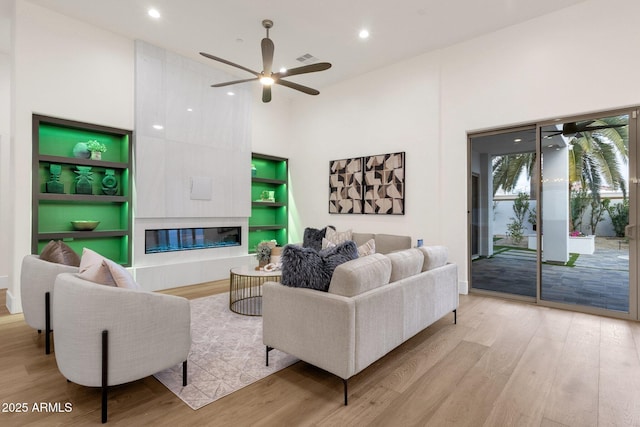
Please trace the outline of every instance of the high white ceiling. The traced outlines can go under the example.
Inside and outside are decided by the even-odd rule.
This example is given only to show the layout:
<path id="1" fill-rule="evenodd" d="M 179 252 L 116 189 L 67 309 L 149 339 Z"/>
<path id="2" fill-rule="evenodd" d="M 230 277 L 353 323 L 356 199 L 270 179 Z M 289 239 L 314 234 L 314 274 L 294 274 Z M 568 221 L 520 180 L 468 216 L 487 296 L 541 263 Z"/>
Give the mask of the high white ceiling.
<path id="1" fill-rule="evenodd" d="M 333 66 L 329 71 L 289 78 L 293 81 L 319 88 L 407 58 L 466 40 L 580 3 L 586 0 L 385 0 L 326 0 L 320 1 L 282 0 L 29 0 L 33 3 L 131 38 L 140 39 L 224 69 L 241 77 L 252 77 L 248 73 L 202 58 L 197 53 L 203 51 L 258 71 L 262 71 L 260 41 L 266 34 L 260 22 L 265 18 L 275 21 L 269 37 L 275 42 L 274 68 L 282 66 L 291 68 L 300 65 L 295 59 L 308 53 L 322 61 L 332 62 Z M 148 7 L 154 7 L 162 13 L 160 20 L 153 20 L 146 14 Z M 370 31 L 371 37 L 364 42 L 357 35 L 363 26 Z"/>

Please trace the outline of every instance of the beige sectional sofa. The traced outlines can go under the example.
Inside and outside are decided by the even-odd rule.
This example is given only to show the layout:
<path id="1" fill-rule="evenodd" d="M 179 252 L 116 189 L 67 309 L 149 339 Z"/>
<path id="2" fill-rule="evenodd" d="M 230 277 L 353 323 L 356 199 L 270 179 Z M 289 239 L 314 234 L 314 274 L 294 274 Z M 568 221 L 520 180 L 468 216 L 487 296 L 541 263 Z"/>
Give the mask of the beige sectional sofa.
<path id="1" fill-rule="evenodd" d="M 452 311 L 455 318 L 458 301 L 457 266 L 447 262 L 447 248 L 434 246 L 405 249 L 384 255 L 380 253 L 358 258 L 340 265 L 334 271 L 328 292 L 284 286 L 280 283 L 268 282 L 263 285 L 263 341 L 267 348 L 267 362 L 270 349 L 275 348 L 343 378 L 345 406 L 347 402 L 347 380 L 364 369 L 399 345 Z"/>

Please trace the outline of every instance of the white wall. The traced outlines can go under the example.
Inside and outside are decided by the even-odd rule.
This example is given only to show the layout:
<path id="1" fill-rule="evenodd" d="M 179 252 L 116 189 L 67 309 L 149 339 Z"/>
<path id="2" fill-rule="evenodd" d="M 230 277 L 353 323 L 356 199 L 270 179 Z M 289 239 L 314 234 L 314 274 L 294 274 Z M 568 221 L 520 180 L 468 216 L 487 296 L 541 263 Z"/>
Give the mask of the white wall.
<path id="1" fill-rule="evenodd" d="M 114 34 L 52 12 L 22 0 L 18 0 L 16 4 L 14 76 L 15 106 L 15 133 L 12 145 L 10 181 L 1 183 L 11 190 L 13 217 L 13 235 L 1 244 L 6 245 L 10 258 L 9 273 L 10 277 L 7 295 L 7 306 L 11 312 L 21 311 L 19 284 L 19 272 L 22 258 L 31 251 L 31 164 L 32 145 L 31 130 L 33 112 L 41 114 L 133 130 L 133 103 L 134 53 L 132 41 Z"/>
<path id="2" fill-rule="evenodd" d="M 304 227 L 322 227 L 330 223 L 340 229 L 351 228 L 355 231 L 402 234 L 424 239 L 425 244 L 435 244 L 443 242 L 437 226 L 438 210 L 442 208 L 433 202 L 440 200 L 440 181 L 439 54 L 419 57 L 325 89 L 319 96 L 296 101 L 292 111 L 290 168 L 293 197 L 298 212 L 292 224 L 291 234 L 296 235 L 300 242 Z M 395 152 L 406 151 L 405 215 L 356 215 L 328 213 L 328 169 L 330 160 Z"/>
<path id="3" fill-rule="evenodd" d="M 11 204 L 9 187 L 1 184 L 9 181 L 11 125 L 11 100 L 12 39 L 14 13 L 13 0 L 0 0 L 0 236 L 5 236 L 6 240 L 11 233 L 12 221 L 10 208 Z M 10 251 L 8 245 L 0 243 L 0 289 L 8 288 L 9 283 L 9 257 Z"/>
<path id="4" fill-rule="evenodd" d="M 448 189 L 448 208 L 440 211 L 440 224 L 453 258 L 458 263 L 465 280 L 468 272 L 468 260 L 466 255 L 467 235 L 459 231 L 466 222 L 466 147 L 465 132 L 480 130 L 568 115 L 599 111 L 640 104 L 640 81 L 636 78 L 640 60 L 631 47 L 640 44 L 640 31 L 636 23 L 640 8 L 640 2 L 633 0 L 592 0 L 444 50 L 442 54 L 442 114 L 443 180 Z M 606 57 L 616 65 L 605 62 L 601 65 L 593 54 L 606 52 Z"/>
<path id="5" fill-rule="evenodd" d="M 318 97 L 295 97 L 290 105 L 274 95 L 274 102 L 254 109 L 252 150 L 290 158 L 292 215 L 290 241 L 301 240 L 303 227 L 333 224 L 340 229 L 405 234 L 424 239 L 426 244 L 444 244 L 450 248 L 450 259 L 458 264 L 461 290 L 465 292 L 468 273 L 467 244 L 467 132 L 640 104 L 640 82 L 636 77 L 640 62 L 632 47 L 640 45 L 640 33 L 636 20 L 640 13 L 640 2 L 633 0 L 593 0 L 442 50 L 413 58 L 322 90 Z M 10 254 L 8 303 L 12 311 L 19 311 L 19 262 L 30 250 L 31 113 L 38 113 L 124 128 L 133 129 L 133 41 L 40 8 L 22 0 L 17 0 L 15 76 L 15 130 L 9 182 L 2 182 L 3 189 L 11 191 L 15 233 L 3 243 L 2 253 Z M 407 158 L 406 216 L 328 215 L 328 162 L 333 159 L 405 150 Z M 606 51 L 604 66 L 597 60 Z"/>
<path id="6" fill-rule="evenodd" d="M 333 224 L 342 229 L 409 234 L 414 238 L 424 238 L 426 244 L 444 244 L 450 248 L 450 259 L 458 264 L 461 290 L 466 291 L 468 274 L 467 197 L 467 133 L 551 118 L 617 108 L 640 103 L 640 81 L 636 78 L 640 60 L 631 47 L 640 45 L 640 32 L 635 18 L 640 14 L 640 3 L 633 0 L 593 0 L 433 53 L 420 56 L 334 86 L 313 100 L 297 102 L 293 111 L 293 135 L 300 135 L 292 146 L 291 169 L 295 200 L 304 223 L 295 224 L 299 227 Z M 407 152 L 406 215 L 402 217 L 334 215 L 327 214 L 328 160 L 402 150 Z M 605 52 L 606 61 L 600 65 L 595 54 Z"/>

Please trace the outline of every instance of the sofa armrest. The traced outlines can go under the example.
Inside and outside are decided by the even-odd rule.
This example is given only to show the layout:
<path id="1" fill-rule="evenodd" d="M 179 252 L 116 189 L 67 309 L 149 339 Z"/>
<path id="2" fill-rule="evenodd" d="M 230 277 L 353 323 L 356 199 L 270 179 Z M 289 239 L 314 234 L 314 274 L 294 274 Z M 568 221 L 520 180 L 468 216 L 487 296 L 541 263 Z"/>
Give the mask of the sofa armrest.
<path id="1" fill-rule="evenodd" d="M 57 276 L 54 286 L 53 313 L 56 329 L 54 335 L 56 358 L 59 369 L 66 378 L 76 383 L 87 386 L 101 386 L 101 337 L 103 329 L 108 331 L 109 351 L 109 385 L 116 385 L 145 377 L 185 361 L 191 345 L 190 324 L 190 304 L 186 298 L 137 290 L 100 285 L 84 280 L 73 274 L 64 273 Z"/>
<path id="2" fill-rule="evenodd" d="M 263 286 L 263 340 L 264 344 L 287 353 L 345 379 L 353 375 L 355 370 L 355 304 L 352 298 L 309 289 L 288 287 L 276 282 L 266 282 Z"/>

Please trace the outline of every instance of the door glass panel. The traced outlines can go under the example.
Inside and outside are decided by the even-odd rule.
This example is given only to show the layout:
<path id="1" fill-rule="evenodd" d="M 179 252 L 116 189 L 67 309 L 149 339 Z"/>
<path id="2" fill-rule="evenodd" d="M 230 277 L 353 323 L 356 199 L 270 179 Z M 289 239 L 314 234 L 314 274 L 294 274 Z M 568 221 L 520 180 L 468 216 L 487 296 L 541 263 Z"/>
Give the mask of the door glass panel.
<path id="1" fill-rule="evenodd" d="M 470 282 L 472 289 L 504 293 L 534 299 L 536 295 L 537 267 L 537 258 L 535 249 L 530 247 L 531 241 L 535 242 L 535 213 L 536 207 L 535 184 L 536 180 L 532 177 L 536 155 L 536 131 L 534 127 L 508 130 L 503 133 L 472 137 L 470 141 L 471 149 L 471 172 L 473 176 L 471 190 L 471 214 L 472 254 Z"/>
<path id="2" fill-rule="evenodd" d="M 629 312 L 629 241 L 625 236 L 625 228 L 629 223 L 629 115 L 621 115 L 582 121 L 560 123 L 540 127 L 541 176 L 541 223 L 542 236 L 540 300 L 605 309 L 620 312 Z"/>

